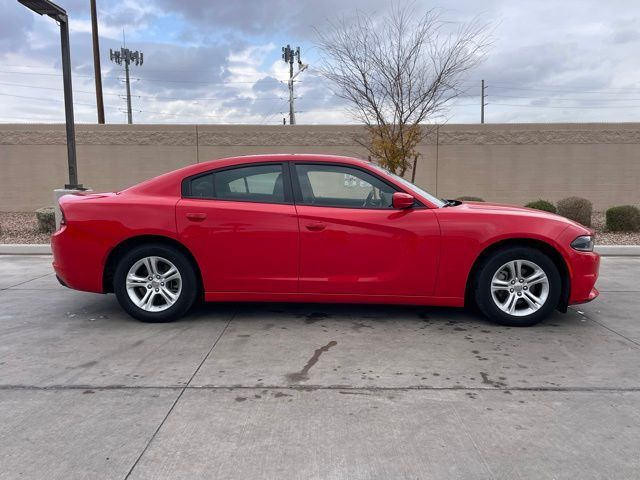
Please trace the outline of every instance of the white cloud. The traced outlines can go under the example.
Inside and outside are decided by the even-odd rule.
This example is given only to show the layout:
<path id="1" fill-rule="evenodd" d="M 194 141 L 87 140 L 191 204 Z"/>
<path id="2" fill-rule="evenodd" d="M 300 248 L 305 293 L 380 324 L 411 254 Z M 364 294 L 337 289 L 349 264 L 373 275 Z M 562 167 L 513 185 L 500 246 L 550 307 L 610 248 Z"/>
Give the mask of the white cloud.
<path id="1" fill-rule="evenodd" d="M 288 67 L 280 58 L 280 46 L 289 43 L 303 47 L 303 60 L 312 64 L 318 60 L 313 45 L 313 26 L 321 28 L 327 17 L 352 13 L 356 8 L 383 12 L 388 2 L 381 0 L 332 0 L 292 3 L 285 0 L 230 2 L 159 0 L 106 0 L 99 2 L 102 62 L 108 122 L 124 122 L 122 69 L 108 61 L 108 50 L 120 46 L 123 27 L 128 31 L 128 46 L 145 52 L 145 66 L 132 68 L 135 122 L 279 123 L 288 110 L 286 83 L 275 82 L 288 78 Z M 480 3 L 469 0 L 449 1 L 442 17 L 453 20 L 468 20 L 478 15 L 495 25 L 495 43 L 485 63 L 467 79 L 468 95 L 458 100 L 447 117 L 450 122 L 477 122 L 479 118 L 479 88 L 482 77 L 488 82 L 486 118 L 491 122 L 568 121 L 632 121 L 640 117 L 640 84 L 636 75 L 640 68 L 640 4 L 635 1 L 613 0 L 522 1 L 490 0 Z M 60 72 L 59 30 L 52 20 L 37 16 L 13 0 L 0 0 L 0 7 L 9 20 L 0 33 L 0 121 L 63 121 L 62 84 Z M 76 120 L 82 123 L 96 120 L 88 3 L 80 0 L 65 0 L 64 5 L 71 17 Z M 326 82 L 311 69 L 300 75 L 296 88 L 298 123 L 344 123 L 353 121 Z M 431 0 L 417 0 L 417 6 L 431 7 Z"/>

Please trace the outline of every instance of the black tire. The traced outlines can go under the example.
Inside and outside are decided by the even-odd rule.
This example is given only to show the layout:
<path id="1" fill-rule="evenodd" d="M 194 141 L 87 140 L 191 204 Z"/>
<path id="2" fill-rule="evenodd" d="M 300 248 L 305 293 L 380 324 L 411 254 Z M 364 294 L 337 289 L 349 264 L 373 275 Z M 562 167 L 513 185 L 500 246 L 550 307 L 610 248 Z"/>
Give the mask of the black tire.
<path id="1" fill-rule="evenodd" d="M 173 321 L 183 316 L 192 306 L 195 302 L 198 290 L 198 284 L 195 270 L 190 260 L 181 252 L 177 249 L 163 244 L 149 244 L 136 247 L 123 255 L 118 261 L 113 278 L 113 290 L 122 308 L 131 316 L 141 321 L 151 323 L 160 323 Z M 171 306 L 161 311 L 147 311 L 135 304 L 130 297 L 126 285 L 127 274 L 134 264 L 140 260 L 152 256 L 160 257 L 169 261 L 176 267 L 180 275 L 182 284 L 179 296 Z"/>
<path id="2" fill-rule="evenodd" d="M 562 288 L 562 280 L 558 269 L 552 260 L 545 254 L 537 249 L 526 247 L 508 247 L 495 252 L 485 259 L 479 266 L 475 280 L 474 299 L 481 312 L 492 321 L 502 325 L 520 327 L 536 325 L 556 309 L 560 299 Z M 491 285 L 494 275 L 507 263 L 516 260 L 521 260 L 532 262 L 543 270 L 547 277 L 549 284 L 548 294 L 545 303 L 532 313 L 520 316 L 510 314 L 500 309 L 494 300 L 491 290 Z M 525 300 L 516 300 L 516 305 L 526 308 Z M 504 295 L 510 295 L 506 291 Z"/>

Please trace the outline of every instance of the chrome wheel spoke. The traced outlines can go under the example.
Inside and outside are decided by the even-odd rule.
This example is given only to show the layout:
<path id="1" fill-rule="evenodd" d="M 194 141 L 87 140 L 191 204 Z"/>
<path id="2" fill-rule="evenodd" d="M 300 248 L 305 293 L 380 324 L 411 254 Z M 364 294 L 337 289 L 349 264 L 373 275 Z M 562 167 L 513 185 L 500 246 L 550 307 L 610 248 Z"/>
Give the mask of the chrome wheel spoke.
<path id="1" fill-rule="evenodd" d="M 130 273 L 127 277 L 126 284 L 127 288 L 142 287 L 146 287 L 148 280 L 146 277 L 141 277 Z"/>
<path id="2" fill-rule="evenodd" d="M 501 309 L 506 312 L 511 314 L 514 311 L 518 296 L 514 293 L 510 293 L 506 300 L 500 306 Z"/>
<path id="3" fill-rule="evenodd" d="M 505 268 L 505 266 L 508 271 L 509 275 L 509 279 L 514 280 L 517 276 L 516 271 L 515 262 L 510 262 L 501 269 L 501 270 Z"/>
<path id="4" fill-rule="evenodd" d="M 178 268 L 173 267 L 163 274 L 162 275 L 164 282 L 168 282 L 180 277 L 180 275 L 177 269 Z"/>
<path id="5" fill-rule="evenodd" d="M 147 257 L 143 260 L 144 266 L 145 266 L 149 276 L 151 276 L 155 275 L 155 271 L 154 266 L 151 260 L 152 257 Z"/>
<path id="6" fill-rule="evenodd" d="M 154 291 L 151 289 L 147 289 L 149 290 L 146 290 L 143 296 L 138 300 L 137 305 L 141 308 L 148 310 L 151 304 L 152 305 L 153 303 Z"/>
<path id="7" fill-rule="evenodd" d="M 520 260 L 516 260 L 511 263 L 513 263 L 513 267 L 515 274 L 513 278 L 517 281 L 518 279 L 522 278 L 522 263 Z"/>
<path id="8" fill-rule="evenodd" d="M 525 282 L 527 283 L 529 287 L 543 282 L 547 281 L 547 277 L 544 271 L 540 269 L 541 270 L 534 271 L 534 273 L 528 277 L 525 278 Z"/>
<path id="9" fill-rule="evenodd" d="M 161 287 L 160 290 L 160 295 L 165 299 L 166 303 L 171 305 L 176 302 L 177 296 L 175 294 L 165 287 Z"/>
<path id="10" fill-rule="evenodd" d="M 530 305 L 530 307 L 536 310 L 540 308 L 544 302 L 538 297 L 533 294 L 529 291 L 524 291 L 522 298 Z"/>
<path id="11" fill-rule="evenodd" d="M 496 279 L 494 278 L 491 285 L 492 291 L 500 291 L 509 290 L 510 285 L 508 281 L 504 280 Z"/>

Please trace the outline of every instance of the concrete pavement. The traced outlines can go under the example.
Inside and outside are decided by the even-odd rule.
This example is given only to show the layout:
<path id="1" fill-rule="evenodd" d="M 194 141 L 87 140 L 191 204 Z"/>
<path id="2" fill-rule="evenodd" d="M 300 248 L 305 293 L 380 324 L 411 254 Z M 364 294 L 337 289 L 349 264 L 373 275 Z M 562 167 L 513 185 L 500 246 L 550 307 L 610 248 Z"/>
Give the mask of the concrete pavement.
<path id="1" fill-rule="evenodd" d="M 279 304 L 229 304 L 200 306 L 185 319 L 172 324 L 150 325 L 139 323 L 123 314 L 114 297 L 75 292 L 59 286 L 50 270 L 50 256 L 0 256 L 0 479 L 27 478 L 278 478 L 386 479 L 409 478 L 638 478 L 640 472 L 640 326 L 637 312 L 640 307 L 640 257 L 603 257 L 599 300 L 554 316 L 537 327 L 522 329 L 495 326 L 471 312 L 452 309 L 412 307 Z"/>

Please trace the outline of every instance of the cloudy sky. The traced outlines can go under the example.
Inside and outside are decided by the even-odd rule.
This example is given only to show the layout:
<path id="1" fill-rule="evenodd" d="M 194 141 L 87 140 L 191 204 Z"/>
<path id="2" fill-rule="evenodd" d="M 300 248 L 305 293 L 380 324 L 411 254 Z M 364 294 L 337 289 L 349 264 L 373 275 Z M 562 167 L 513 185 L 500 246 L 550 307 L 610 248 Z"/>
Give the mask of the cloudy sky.
<path id="1" fill-rule="evenodd" d="M 378 0 L 97 0 L 106 120 L 110 123 L 126 123 L 122 67 L 109 61 L 109 49 L 123 45 L 123 29 L 127 47 L 144 52 L 144 66 L 132 66 L 133 123 L 228 123 L 279 124 L 288 111 L 287 66 L 280 58 L 282 45 L 301 46 L 303 61 L 311 66 L 296 85 L 298 124 L 353 123 L 342 101 L 332 93 L 331 86 L 312 69 L 319 61 L 314 32 L 335 16 L 350 16 L 358 9 L 382 16 L 389 7 L 390 1 Z M 640 2 L 636 0 L 459 0 L 437 1 L 415 0 L 416 9 L 439 8 L 444 19 L 453 22 L 465 22 L 477 17 L 493 27 L 493 44 L 484 63 L 464 78 L 467 94 L 452 103 L 446 120 L 453 123 L 477 123 L 480 116 L 480 80 L 485 79 L 487 86 L 486 122 L 640 121 Z M 14 0 L 0 0 L 3 21 L 0 31 L 0 122 L 64 122 L 58 27 L 53 20 L 35 14 Z M 89 9 L 89 0 L 58 0 L 70 16 L 75 114 L 77 122 L 94 123 L 96 118 Z"/>

